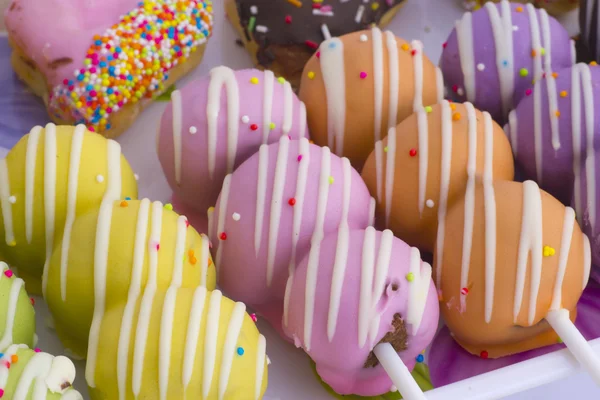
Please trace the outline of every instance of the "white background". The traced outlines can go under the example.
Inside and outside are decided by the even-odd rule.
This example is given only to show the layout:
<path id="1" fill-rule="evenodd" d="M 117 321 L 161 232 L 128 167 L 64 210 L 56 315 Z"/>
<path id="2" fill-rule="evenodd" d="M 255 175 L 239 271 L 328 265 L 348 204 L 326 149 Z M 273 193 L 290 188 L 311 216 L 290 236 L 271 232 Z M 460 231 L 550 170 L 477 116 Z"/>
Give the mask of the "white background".
<path id="1" fill-rule="evenodd" d="M 272 362 L 269 371 L 269 386 L 265 400 L 282 400 L 331 399 L 315 378 L 309 366 L 307 357 L 299 350 L 281 340 L 269 327 L 261 323 L 260 327 L 268 341 L 267 350 Z M 389 28 L 397 35 L 409 40 L 418 39 L 423 41 L 426 52 L 432 60 L 437 61 L 441 51 L 441 45 L 452 28 L 454 22 L 463 13 L 458 0 L 408 0 Z M 140 196 L 167 202 L 170 196 L 170 190 L 163 176 L 154 147 L 158 121 L 166 103 L 156 103 L 149 108 L 129 131 L 119 139 L 126 157 L 140 176 Z M 210 41 L 202 64 L 187 80 L 206 75 L 209 70 L 218 65 L 226 65 L 232 68 L 244 68 L 253 66 L 245 50 L 235 44 L 236 35 L 231 27 L 225 20 L 221 0 L 214 0 L 215 14 L 214 36 Z M 549 399 L 585 399 L 600 398 L 600 389 L 596 388 L 590 378 L 580 373 L 573 377 L 510 397 L 514 400 Z M 42 300 L 38 299 L 36 306 L 38 323 L 39 345 L 43 350 L 56 354 L 61 354 L 64 350 L 48 325 L 48 313 Z M 78 375 L 76 386 L 87 397 L 84 375 L 84 362 L 78 362 Z M 578 31 L 575 14 L 566 18 L 565 24 L 573 35 Z M 176 85 L 180 87 L 185 84 L 185 80 Z"/>

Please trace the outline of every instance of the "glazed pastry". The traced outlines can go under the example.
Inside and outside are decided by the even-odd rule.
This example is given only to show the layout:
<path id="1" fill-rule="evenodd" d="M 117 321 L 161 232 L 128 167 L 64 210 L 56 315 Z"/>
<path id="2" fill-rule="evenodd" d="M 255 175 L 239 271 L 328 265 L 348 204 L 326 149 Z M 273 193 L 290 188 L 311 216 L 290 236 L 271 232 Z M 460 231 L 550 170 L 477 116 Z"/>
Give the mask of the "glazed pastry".
<path id="1" fill-rule="evenodd" d="M 478 11 L 465 14 L 456 26 L 445 43 L 440 63 L 448 93 L 456 101 L 469 101 L 482 111 L 488 111 L 497 122 L 504 123 L 508 114 L 526 94 L 533 84 L 543 76 L 570 66 L 575 62 L 575 49 L 574 44 L 565 28 L 545 11 L 536 9 L 530 4 L 524 5 L 512 4 L 505 0 L 499 4 L 487 3 Z"/>
<path id="2" fill-rule="evenodd" d="M 262 315 L 276 328 L 280 328 L 286 281 L 289 274 L 310 246 L 311 241 L 319 240 L 323 235 L 336 231 L 341 224 L 347 224 L 350 228 L 363 229 L 370 225 L 375 205 L 359 175 L 350 165 L 349 161 L 331 154 L 329 149 L 310 144 L 306 138 L 292 142 L 285 136 L 276 144 L 261 146 L 259 152 L 247 160 L 232 174 L 227 176 L 215 208 L 209 211 L 209 231 L 219 275 L 219 285 L 228 296 L 243 302 Z"/>
<path id="3" fill-rule="evenodd" d="M 6 10 L 4 16 L 10 42 L 13 48 L 12 63 L 17 74 L 46 104 L 50 117 L 59 124 L 85 124 L 89 129 L 115 138 L 130 126 L 144 107 L 197 65 L 202 59 L 204 48 L 212 29 L 212 3 L 204 0 L 185 0 L 176 2 L 165 0 L 93 0 L 82 3 L 77 0 L 49 0 L 41 3 L 36 0 L 13 0 Z"/>
<path id="4" fill-rule="evenodd" d="M 330 147 L 335 154 L 349 158 L 356 169 L 361 169 L 367 157 L 374 147 L 374 143 L 387 135 L 388 130 L 422 107 L 440 102 L 443 97 L 443 86 L 441 73 L 424 54 L 421 42 L 414 41 L 410 44 L 388 32 L 382 33 L 378 28 L 362 31 L 327 40 L 321 45 L 318 53 L 309 60 L 304 70 L 299 98 L 306 103 L 309 128 L 312 138 L 317 144 Z"/>
<path id="5" fill-rule="evenodd" d="M 339 394 L 355 394 L 363 396 L 378 396 L 391 390 L 392 382 L 372 351 L 379 342 L 390 342 L 410 371 L 414 367 L 416 358 L 429 344 L 437 330 L 439 315 L 436 291 L 431 278 L 431 266 L 421 260 L 419 251 L 393 236 L 390 230 L 380 232 L 371 227 L 364 230 L 348 230 L 346 225 L 313 245 L 288 281 L 284 319 L 284 329 L 287 335 L 315 361 L 317 371 L 321 378 Z"/>
<path id="6" fill-rule="evenodd" d="M 100 345 L 103 350 L 95 361 L 87 359 L 86 376 L 92 400 L 101 399 L 129 400 L 139 398 L 172 400 L 190 398 L 200 398 L 209 400 L 226 399 L 261 399 L 266 389 L 268 373 L 265 338 L 259 333 L 251 317 L 245 313 L 245 304 L 234 302 L 225 297 L 217 290 L 211 292 L 202 287 L 196 289 L 171 287 L 164 293 L 148 286 L 142 296 L 129 297 L 126 304 L 109 309 L 102 320 L 100 332 Z"/>
<path id="7" fill-rule="evenodd" d="M 576 305 L 588 281 L 591 263 L 589 241 L 577 224 L 574 210 L 562 204 L 531 181 L 522 183 L 503 181 L 490 182 L 485 180 L 483 184 L 477 184 L 464 200 L 456 203 L 448 211 L 445 229 L 439 237 L 434 261 L 435 275 L 441 301 L 442 316 L 457 342 L 470 353 L 485 358 L 495 358 L 518 353 L 556 343 L 558 337 L 545 319 L 549 311 L 563 309 L 570 311 L 571 320 L 576 317 Z"/>
<path id="8" fill-rule="evenodd" d="M 113 306 L 124 303 L 130 295 L 138 295 L 147 285 L 164 290 L 170 286 L 194 287 L 201 285 L 211 289 L 215 288 L 215 272 L 209 252 L 209 243 L 206 236 L 198 234 L 188 223 L 186 218 L 177 214 L 159 202 L 150 203 L 149 199 L 103 202 L 100 208 L 78 217 L 73 224 L 71 237 L 56 245 L 50 259 L 45 282 L 45 298 L 51 311 L 58 336 L 66 347 L 77 356 L 84 357 L 88 348 L 88 359 L 95 359 L 98 349 L 100 322 L 106 310 Z"/>
<path id="9" fill-rule="evenodd" d="M 0 357 L 0 398 L 14 400 L 37 399 L 58 400 L 83 400 L 82 395 L 72 387 L 76 374 L 76 370 L 71 360 L 63 356 L 55 357 L 38 349 L 32 350 L 25 345 L 11 345 Z"/>
<path id="10" fill-rule="evenodd" d="M 245 70 L 235 71 L 221 65 L 211 71 L 209 76 L 189 84 L 183 90 L 173 92 L 171 103 L 163 115 L 158 140 L 158 155 L 168 181 L 174 192 L 174 204 L 177 211 L 185 214 L 199 231 L 207 230 L 206 210 L 215 204 L 225 176 L 258 150 L 261 144 L 276 142 L 283 135 L 288 135 L 293 139 L 307 136 L 305 105 L 298 100 L 289 83 L 281 79 L 276 79 L 271 71 Z"/>
<path id="11" fill-rule="evenodd" d="M 0 163 L 0 221 L 5 239 L 0 241 L 0 252 L 2 259 L 19 270 L 19 275 L 26 281 L 28 292 L 40 294 L 40 284 L 45 261 L 62 235 L 70 236 L 74 218 L 99 206 L 103 199 L 119 199 L 127 196 L 133 198 L 137 197 L 137 185 L 134 173 L 122 154 L 118 143 L 90 132 L 82 125 L 76 127 L 48 125 L 44 128 L 35 126 L 29 134 L 23 137 Z"/>
<path id="12" fill-rule="evenodd" d="M 35 312 L 32 303 L 25 290 L 23 280 L 19 278 L 11 271 L 6 263 L 0 261 L 0 352 L 4 352 L 11 345 L 15 343 L 22 344 L 32 347 L 35 345 L 37 340 L 35 332 L 36 325 L 35 318 Z"/>
<path id="13" fill-rule="evenodd" d="M 438 230 L 438 220 L 443 224 L 447 208 L 473 186 L 478 178 L 485 174 L 491 179 L 512 180 L 514 175 L 513 160 L 509 143 L 503 131 L 491 118 L 490 113 L 477 111 L 471 103 L 459 104 L 444 101 L 440 104 L 418 111 L 393 128 L 385 139 L 377 143 L 363 170 L 362 176 L 370 190 L 377 200 L 378 225 L 391 229 L 396 235 L 411 244 L 429 252 L 433 251 Z"/>
<path id="14" fill-rule="evenodd" d="M 578 0 L 511 0 L 512 2 L 524 4 L 526 3 L 530 3 L 539 8 L 543 8 L 547 10 L 550 15 L 561 15 L 578 7 Z M 474 10 L 481 8 L 488 0 L 461 0 L 467 9 Z M 499 2 L 501 0 L 492 0 L 495 2 Z"/>
<path id="15" fill-rule="evenodd" d="M 582 54 L 577 55 L 581 57 L 583 55 L 590 60 L 600 60 L 600 41 L 598 28 L 599 16 L 599 2 L 596 0 L 580 0 L 579 16 L 579 20 L 581 32 L 580 37 L 583 48 Z"/>
<path id="16" fill-rule="evenodd" d="M 600 132 L 600 118 L 596 117 L 600 107 L 595 101 L 596 95 L 600 96 L 598 85 L 600 81 L 600 67 L 577 64 L 573 68 L 556 73 L 540 81 L 509 116 L 509 123 L 505 128 L 511 143 L 516 160 L 526 178 L 536 180 L 540 186 L 566 204 L 571 204 L 571 198 L 578 215 L 582 216 L 586 209 L 582 197 L 582 184 L 587 184 L 591 189 L 594 179 L 594 173 L 587 174 L 585 181 L 581 180 L 582 169 L 594 168 L 595 150 L 600 147 L 597 137 Z M 595 200 L 589 207 L 595 208 Z"/>
<path id="17" fill-rule="evenodd" d="M 352 0 L 330 4 L 319 2 L 314 3 L 295 0 L 288 1 L 256 0 L 225 0 L 225 8 L 229 19 L 237 31 L 244 45 L 258 67 L 271 70 L 289 80 L 294 88 L 298 88 L 304 65 L 317 50 L 322 41 L 330 38 L 365 29 L 375 25 L 384 26 L 390 22 L 406 0 L 374 0 L 368 3 L 358 0 Z"/>

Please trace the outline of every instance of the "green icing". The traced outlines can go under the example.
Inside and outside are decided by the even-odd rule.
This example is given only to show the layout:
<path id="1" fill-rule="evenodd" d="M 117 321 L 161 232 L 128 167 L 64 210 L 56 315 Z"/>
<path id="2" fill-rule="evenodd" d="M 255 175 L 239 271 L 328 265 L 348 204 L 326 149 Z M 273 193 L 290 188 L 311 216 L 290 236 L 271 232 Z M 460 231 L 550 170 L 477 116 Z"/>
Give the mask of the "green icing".
<path id="1" fill-rule="evenodd" d="M 311 367 L 321 384 L 327 391 L 330 394 L 334 397 L 341 400 L 393 400 L 402 399 L 402 396 L 397 392 L 390 392 L 379 396 L 367 397 L 352 395 L 340 395 L 334 392 L 331 387 L 321 380 L 316 371 L 315 365 L 311 360 Z M 423 363 L 417 363 L 412 372 L 413 377 L 421 389 L 425 391 L 433 389 L 430 378 L 429 369 L 427 365 Z"/>
<path id="2" fill-rule="evenodd" d="M 18 297 L 16 312 L 13 325 L 12 341 L 9 345 L 14 343 L 19 344 L 24 344 L 30 347 L 34 347 L 34 341 L 36 325 L 35 320 L 35 313 L 34 308 L 28 295 L 23 285 Z M 14 274 L 10 279 L 2 273 L 0 280 L 0 337 L 4 336 L 7 323 L 8 311 L 11 289 L 13 284 L 17 278 Z M 2 351 L 6 349 L 0 349 Z"/>

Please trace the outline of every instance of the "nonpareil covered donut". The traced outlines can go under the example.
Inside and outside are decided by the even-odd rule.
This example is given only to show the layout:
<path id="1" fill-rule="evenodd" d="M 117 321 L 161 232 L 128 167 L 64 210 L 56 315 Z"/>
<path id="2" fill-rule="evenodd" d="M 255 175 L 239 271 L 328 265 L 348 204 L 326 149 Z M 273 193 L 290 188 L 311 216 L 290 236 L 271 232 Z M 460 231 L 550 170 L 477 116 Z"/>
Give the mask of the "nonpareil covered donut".
<path id="1" fill-rule="evenodd" d="M 99 345 L 103 349 L 95 360 L 87 359 L 86 376 L 92 400 L 111 399 L 131 400 L 141 398 L 156 398 L 172 400 L 190 398 L 200 398 L 209 400 L 228 399 L 240 399 L 257 400 L 261 399 L 267 387 L 268 363 L 265 338 L 259 333 L 244 304 L 232 301 L 225 297 L 217 290 L 211 292 L 202 286 L 195 289 L 170 287 L 166 292 L 148 286 L 142 296 L 128 297 L 127 302 L 110 308 L 102 319 Z"/>
<path id="2" fill-rule="evenodd" d="M 440 63 L 448 93 L 457 101 L 469 101 L 483 111 L 488 111 L 497 122 L 504 123 L 509 113 L 526 94 L 528 89 L 543 76 L 570 66 L 575 62 L 575 47 L 566 30 L 543 9 L 537 9 L 532 5 L 511 4 L 506 0 L 502 0 L 499 4 L 487 3 L 478 11 L 466 13 L 458 22 L 444 45 Z"/>
<path id="3" fill-rule="evenodd" d="M 576 305 L 588 281 L 591 265 L 590 244 L 577 223 L 574 210 L 562 204 L 531 181 L 522 183 L 503 181 L 490 182 L 485 180 L 464 197 L 464 201 L 457 202 L 448 210 L 444 235 L 438 235 L 438 245 L 434 257 L 434 267 L 442 314 L 456 341 L 470 353 L 484 357 L 496 358 L 556 343 L 558 337 L 545 319 L 550 310 L 567 309 L 572 319 L 576 318 Z"/>
<path id="4" fill-rule="evenodd" d="M 303 67 L 309 59 L 317 50 L 322 41 L 376 25 L 383 26 L 390 22 L 393 17 L 406 0 L 373 0 L 367 3 L 360 0 L 349 0 L 341 2 L 303 2 L 298 0 L 284 1 L 260 0 L 226 0 L 225 4 L 226 12 L 255 63 L 258 67 L 271 70 L 289 80 L 294 88 L 298 89 Z"/>
<path id="5" fill-rule="evenodd" d="M 471 103 L 460 104 L 443 101 L 442 103 L 416 112 L 390 131 L 387 137 L 376 144 L 375 149 L 366 162 L 362 175 L 370 191 L 377 199 L 377 224 L 390 229 L 399 237 L 411 244 L 429 252 L 433 251 L 439 226 L 443 229 L 446 210 L 483 176 L 492 179 L 512 180 L 514 171 L 512 154 L 509 143 L 503 131 L 492 119 L 489 113 L 476 110 Z"/>
<path id="6" fill-rule="evenodd" d="M 6 9 L 4 16 L 10 42 L 13 49 L 12 64 L 17 74 L 46 104 L 50 117 L 59 124 L 84 124 L 90 129 L 113 138 L 121 134 L 133 123 L 144 107 L 201 62 L 206 43 L 212 32 L 212 2 L 203 0 L 92 0 L 84 2 L 77 0 L 13 0 Z"/>
<path id="7" fill-rule="evenodd" d="M 381 32 L 377 27 L 367 31 L 361 31 L 328 40 L 322 43 L 318 51 L 308 62 L 304 70 L 299 96 L 306 103 L 310 136 L 317 144 L 330 147 L 335 154 L 349 158 L 355 168 L 360 170 L 369 154 L 374 149 L 374 143 L 387 135 L 389 130 L 421 107 L 438 103 L 443 97 L 443 85 L 441 73 L 426 56 L 419 41 L 409 43 L 395 36 L 390 32 Z"/>
<path id="8" fill-rule="evenodd" d="M 158 141 L 158 156 L 168 181 L 174 192 L 175 208 L 188 216 L 198 230 L 207 231 L 206 210 L 215 204 L 225 176 L 258 150 L 261 144 L 276 142 L 282 136 L 287 135 L 294 139 L 307 136 L 306 121 L 306 109 L 293 92 L 290 83 L 281 78 L 277 79 L 271 71 L 264 72 L 251 69 L 235 71 L 221 65 L 213 69 L 208 76 L 187 85 L 183 89 L 172 94 L 171 107 L 167 108 L 162 118 Z"/>
<path id="9" fill-rule="evenodd" d="M 0 243 L 0 254 L 7 263 L 19 269 L 19 274 L 26 282 L 29 293 L 39 293 L 43 267 L 46 259 L 62 236 L 70 237 L 72 225 L 76 216 L 98 207 L 103 199 L 117 200 L 126 197 L 136 198 L 137 194 L 137 185 L 135 176 L 123 155 L 119 144 L 89 131 L 82 125 L 76 127 L 48 124 L 45 128 L 35 127 L 11 149 L 5 159 L 0 160 L 0 225 L 4 236 Z"/>
<path id="10" fill-rule="evenodd" d="M 547 76 L 536 84 L 529 94 L 509 116 L 509 122 L 505 128 L 518 164 L 526 178 L 535 180 L 545 190 L 551 193 L 565 204 L 571 204 L 572 197 L 574 206 L 579 215 L 583 215 L 587 203 L 582 203 L 582 169 L 590 168 L 595 162 L 595 153 L 600 147 L 600 117 L 597 116 L 600 111 L 600 104 L 595 98 L 600 95 L 600 67 L 578 64 L 571 68 Z M 593 180 L 593 174 L 587 174 L 586 180 Z"/>
<path id="11" fill-rule="evenodd" d="M 229 297 L 243 302 L 267 318 L 272 325 L 280 328 L 286 280 L 312 242 L 319 240 L 323 235 L 336 231 L 341 223 L 355 229 L 363 229 L 370 225 L 375 205 L 358 173 L 351 167 L 349 161 L 331 154 L 329 149 L 310 144 L 306 138 L 292 142 L 286 137 L 282 137 L 279 143 L 261 146 L 259 152 L 247 160 L 232 174 L 227 176 L 215 208 L 209 211 L 209 231 L 218 272 L 219 285 Z"/>
<path id="12" fill-rule="evenodd" d="M 212 290 L 215 286 L 215 270 L 210 256 L 208 238 L 197 233 L 184 216 L 179 215 L 160 203 L 145 199 L 105 202 L 97 209 L 75 218 L 70 239 L 65 238 L 55 246 L 46 271 L 45 288 L 45 298 L 53 317 L 57 333 L 64 345 L 76 355 L 89 358 L 93 360 L 101 350 L 98 346 L 101 320 L 106 310 L 115 305 L 125 303 L 130 296 L 139 296 L 145 287 L 150 286 L 164 290 L 170 286 L 189 287 L 204 286 Z"/>
<path id="13" fill-rule="evenodd" d="M 436 291 L 431 278 L 431 266 L 421 260 L 419 250 L 394 237 L 390 230 L 380 232 L 371 227 L 364 230 L 350 230 L 345 226 L 325 237 L 322 241 L 314 243 L 288 281 L 284 319 L 284 331 L 298 346 L 303 348 L 314 361 L 319 376 L 339 394 L 356 394 L 364 396 L 377 396 L 392 390 L 392 382 L 372 351 L 379 342 L 390 342 L 410 371 L 414 366 L 416 357 L 429 345 L 437 329 L 439 314 Z"/>

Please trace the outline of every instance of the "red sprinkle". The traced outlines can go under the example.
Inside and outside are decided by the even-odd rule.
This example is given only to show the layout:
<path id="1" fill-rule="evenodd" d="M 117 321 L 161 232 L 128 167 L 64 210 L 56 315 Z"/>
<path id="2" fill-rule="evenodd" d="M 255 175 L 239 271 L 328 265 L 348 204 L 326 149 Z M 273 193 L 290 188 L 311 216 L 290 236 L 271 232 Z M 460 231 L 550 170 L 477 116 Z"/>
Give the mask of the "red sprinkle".
<path id="1" fill-rule="evenodd" d="M 10 369 L 11 366 L 10 362 L 6 361 L 5 360 L 4 364 L 7 369 Z"/>
<path id="2" fill-rule="evenodd" d="M 313 3 L 312 6 L 313 9 L 319 9 L 321 8 L 321 4 L 319 3 Z"/>
<path id="3" fill-rule="evenodd" d="M 411 52 L 412 57 L 413 56 L 417 54 L 417 51 L 413 49 Z"/>
<path id="4" fill-rule="evenodd" d="M 288 204 L 291 206 L 293 206 L 297 203 L 296 202 L 295 198 L 291 198 L 288 200 Z"/>
<path id="5" fill-rule="evenodd" d="M 444 49 L 447 47 L 448 43 L 446 42 L 444 42 L 442 46 Z"/>
<path id="6" fill-rule="evenodd" d="M 224 240 L 223 241 L 227 240 L 227 234 L 224 232 L 222 232 L 219 236 L 220 240 Z"/>
<path id="7" fill-rule="evenodd" d="M 31 304 L 34 305 L 35 305 L 35 300 L 32 296 L 30 299 Z"/>
<path id="8" fill-rule="evenodd" d="M 303 156 L 301 155 L 299 155 L 297 159 L 298 163 L 299 162 L 301 161 Z"/>
<path id="9" fill-rule="evenodd" d="M 186 227 L 187 229 L 190 225 L 189 221 L 187 220 L 185 221 Z"/>
<path id="10" fill-rule="evenodd" d="M 320 51 L 316 53 L 316 57 L 319 58 L 320 58 Z"/>
<path id="11" fill-rule="evenodd" d="M 255 313 L 251 313 L 253 314 L 250 314 L 251 319 L 255 322 L 257 322 L 258 319 Z"/>
<path id="12" fill-rule="evenodd" d="M 483 359 L 488 359 L 489 355 L 487 351 L 483 350 L 485 351 L 481 351 L 480 356 Z"/>
<path id="13" fill-rule="evenodd" d="M 360 77 L 361 79 L 365 79 L 367 77 L 367 73 L 363 71 L 363 72 L 360 73 Z"/>
<path id="14" fill-rule="evenodd" d="M 306 40 L 305 43 L 309 48 L 316 49 L 318 48 L 318 44 L 312 41 L 308 40 Z"/>
<path id="15" fill-rule="evenodd" d="M 5 271 L 4 272 L 5 276 L 8 276 L 6 277 L 11 278 L 13 276 L 13 272 L 11 270 L 7 270 Z"/>
<path id="16" fill-rule="evenodd" d="M 291 24 L 292 22 L 292 17 L 289 15 L 288 14 L 285 18 L 285 22 L 288 24 Z"/>
<path id="17" fill-rule="evenodd" d="M 256 131 L 258 129 L 258 125 L 256 124 L 251 124 L 250 128 L 252 131 Z"/>
<path id="18" fill-rule="evenodd" d="M 412 157 L 416 156 L 417 152 L 418 151 L 414 148 L 411 148 L 409 152 L 409 155 Z"/>
<path id="19" fill-rule="evenodd" d="M 461 294 L 466 296 L 466 294 L 467 296 L 469 292 L 468 288 L 465 287 L 461 289 Z"/>
<path id="20" fill-rule="evenodd" d="M 159 251 L 160 249 L 160 244 L 156 244 L 156 251 Z"/>
<path id="21" fill-rule="evenodd" d="M 452 91 L 455 92 L 459 91 L 458 90 L 458 85 L 453 85 L 452 87 Z"/>
<path id="22" fill-rule="evenodd" d="M 0 389 L 0 398 L 4 396 L 4 390 L 2 389 Z"/>

